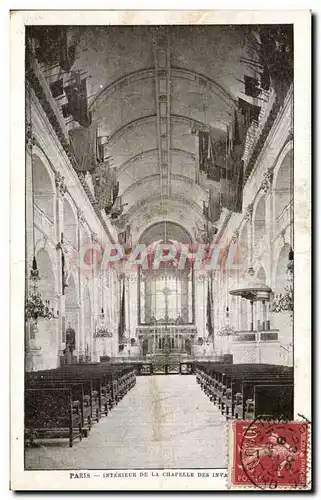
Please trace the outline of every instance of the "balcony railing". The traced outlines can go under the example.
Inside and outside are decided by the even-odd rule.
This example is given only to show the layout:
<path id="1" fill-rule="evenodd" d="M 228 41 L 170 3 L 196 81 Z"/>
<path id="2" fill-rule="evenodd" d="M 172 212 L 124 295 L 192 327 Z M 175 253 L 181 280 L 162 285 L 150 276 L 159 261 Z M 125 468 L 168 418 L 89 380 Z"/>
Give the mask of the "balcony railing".
<path id="1" fill-rule="evenodd" d="M 197 329 L 195 325 L 186 324 L 180 325 L 161 325 L 157 324 L 155 325 L 140 325 L 136 331 L 138 335 L 146 335 L 161 334 L 165 335 L 176 334 L 192 334 L 197 335 Z"/>
<path id="2" fill-rule="evenodd" d="M 285 206 L 277 217 L 276 222 L 276 232 L 277 234 L 287 227 L 291 222 L 292 218 L 293 203 L 293 199 Z"/>
<path id="3" fill-rule="evenodd" d="M 278 334 L 279 330 L 273 329 L 274 330 L 256 331 L 239 331 L 236 337 L 233 338 L 233 342 L 253 342 L 257 343 L 264 342 L 278 342 L 279 338 L 278 339 Z"/>
<path id="4" fill-rule="evenodd" d="M 34 207 L 34 224 L 38 226 L 39 228 L 43 230 L 48 237 L 52 237 L 53 235 L 53 227 L 54 223 L 53 222 L 48 216 L 39 206 L 35 204 Z"/>

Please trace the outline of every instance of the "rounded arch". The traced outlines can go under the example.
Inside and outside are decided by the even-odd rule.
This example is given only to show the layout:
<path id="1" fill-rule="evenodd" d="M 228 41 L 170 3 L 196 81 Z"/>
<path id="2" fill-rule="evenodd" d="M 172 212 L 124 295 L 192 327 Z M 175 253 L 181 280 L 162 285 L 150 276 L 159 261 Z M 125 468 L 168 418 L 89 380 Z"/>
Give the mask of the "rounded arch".
<path id="1" fill-rule="evenodd" d="M 266 232 L 266 197 L 263 193 L 256 201 L 253 210 L 253 237 L 254 255 L 257 256 L 261 249 L 262 250 L 261 246 L 262 240 L 265 236 Z"/>
<path id="2" fill-rule="evenodd" d="M 154 68 L 143 68 L 136 71 L 124 75 L 107 85 L 106 85 L 95 95 L 90 103 L 90 109 L 94 113 L 98 106 L 101 106 L 103 101 L 107 99 L 116 92 L 121 90 L 128 86 L 129 86 L 138 81 L 146 79 L 155 79 Z M 208 76 L 190 69 L 176 67 L 172 69 L 172 77 L 176 79 L 184 79 L 189 81 L 191 80 L 202 88 L 205 82 L 212 92 L 218 96 L 233 109 L 236 105 L 235 100 L 229 92 L 228 90 Z"/>
<path id="3" fill-rule="evenodd" d="M 190 234 L 185 227 L 180 224 L 166 220 L 161 222 L 154 223 L 145 228 L 141 234 L 138 241 L 141 243 L 149 244 L 159 240 L 164 239 L 162 235 L 164 235 L 166 230 L 166 235 L 168 239 L 179 241 L 180 243 L 187 244 L 191 243 L 192 239 Z"/>
<path id="4" fill-rule="evenodd" d="M 88 286 L 85 286 L 84 291 L 83 297 L 84 303 L 84 342 L 85 356 L 87 361 L 91 360 L 92 342 L 93 327 L 92 322 L 92 303 L 90 293 Z"/>
<path id="5" fill-rule="evenodd" d="M 240 267 L 240 275 L 244 274 L 248 268 L 248 257 L 249 253 L 248 242 L 248 225 L 247 221 L 244 221 L 240 227 L 238 241 L 238 251 L 239 257 L 238 259 Z"/>
<path id="6" fill-rule="evenodd" d="M 258 270 L 256 274 L 256 278 L 261 282 L 265 284 L 266 284 L 267 278 L 265 270 L 263 266 L 261 265 Z"/>
<path id="7" fill-rule="evenodd" d="M 65 197 L 63 202 L 64 216 L 64 237 L 73 247 L 77 249 L 77 227 L 78 223 L 77 220 L 77 216 L 70 200 L 68 200 L 68 197 Z"/>
<path id="8" fill-rule="evenodd" d="M 281 167 L 286 156 L 291 152 L 293 156 L 294 150 L 294 145 L 293 140 L 291 140 L 286 143 L 278 157 L 276 164 L 274 168 L 273 174 L 272 189 L 274 190 L 276 186 L 278 174 Z"/>
<path id="9" fill-rule="evenodd" d="M 52 222 L 54 222 L 54 207 L 55 185 L 53 174 L 48 163 L 43 154 L 40 155 L 39 151 L 37 150 L 32 156 L 32 187 L 35 207 Z"/>
<path id="10" fill-rule="evenodd" d="M 158 148 L 150 149 L 149 150 L 143 151 L 133 156 L 120 165 L 118 169 L 118 176 L 122 175 L 132 164 L 140 160 L 152 157 L 158 155 Z M 171 148 L 170 151 L 171 155 L 181 156 L 189 159 L 195 162 L 196 158 L 195 154 L 186 150 L 182 149 L 175 148 Z"/>
<path id="11" fill-rule="evenodd" d="M 78 349 L 79 341 L 79 306 L 78 295 L 76 285 L 76 281 L 73 275 L 71 274 L 68 281 L 68 286 L 65 290 L 65 317 L 66 329 L 70 327 L 74 329 L 75 331 L 76 349 Z"/>
<path id="12" fill-rule="evenodd" d="M 57 321 L 53 318 L 51 319 L 40 319 L 38 322 L 38 329 L 37 338 L 41 347 L 41 369 L 48 369 L 57 367 L 58 361 Z M 54 269 L 49 253 L 44 248 L 40 248 L 36 255 L 37 263 L 40 276 L 39 288 L 38 288 L 44 301 L 48 300 L 50 304 L 50 307 L 56 308 L 56 283 Z"/>
<path id="13" fill-rule="evenodd" d="M 294 166 L 293 147 L 292 143 L 289 143 L 282 152 L 277 166 L 274 171 L 273 184 L 274 212 L 274 221 L 278 222 L 282 215 L 293 199 L 293 184 Z"/>
<path id="14" fill-rule="evenodd" d="M 283 293 L 285 285 L 286 285 L 288 277 L 287 272 L 287 268 L 289 261 L 289 254 L 291 247 L 289 243 L 285 243 L 280 252 L 277 261 L 275 269 L 274 282 L 274 290 L 275 294 Z"/>

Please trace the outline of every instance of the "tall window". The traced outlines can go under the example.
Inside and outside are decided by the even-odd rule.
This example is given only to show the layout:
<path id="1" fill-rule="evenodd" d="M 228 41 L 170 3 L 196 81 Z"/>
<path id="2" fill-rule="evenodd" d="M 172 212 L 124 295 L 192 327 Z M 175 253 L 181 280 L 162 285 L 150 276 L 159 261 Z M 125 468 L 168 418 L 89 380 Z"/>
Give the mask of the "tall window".
<path id="1" fill-rule="evenodd" d="M 151 274 L 141 275 L 140 284 L 140 306 L 141 322 L 149 324 L 154 322 L 176 324 L 184 324 L 192 322 L 192 273 L 175 271 L 171 273 L 165 273 L 162 271 Z"/>
<path id="2" fill-rule="evenodd" d="M 163 319 L 165 320 L 176 321 L 181 314 L 181 283 L 174 276 L 169 278 L 158 278 L 152 281 L 151 286 L 151 311 L 152 317 L 155 317 L 157 321 Z"/>

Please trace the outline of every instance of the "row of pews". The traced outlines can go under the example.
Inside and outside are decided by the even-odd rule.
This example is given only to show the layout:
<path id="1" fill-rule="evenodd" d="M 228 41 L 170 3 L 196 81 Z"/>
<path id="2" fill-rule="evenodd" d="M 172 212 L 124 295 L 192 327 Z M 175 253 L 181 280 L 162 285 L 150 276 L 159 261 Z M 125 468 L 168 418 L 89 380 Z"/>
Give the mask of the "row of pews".
<path id="1" fill-rule="evenodd" d="M 218 406 L 222 414 L 229 418 L 245 420 L 253 420 L 257 418 L 275 418 L 285 420 L 293 420 L 293 394 L 294 388 L 293 367 L 267 364 L 240 364 L 196 363 L 196 379 L 204 392 L 214 404 Z"/>
<path id="2" fill-rule="evenodd" d="M 110 412 L 136 383 L 135 369 L 131 366 L 117 365 L 103 362 L 103 363 L 78 364 L 64 365 L 60 368 L 26 373 L 25 378 L 25 442 L 31 445 L 35 439 L 68 438 L 71 448 L 75 439 L 81 439 L 87 437 L 93 425 Z"/>

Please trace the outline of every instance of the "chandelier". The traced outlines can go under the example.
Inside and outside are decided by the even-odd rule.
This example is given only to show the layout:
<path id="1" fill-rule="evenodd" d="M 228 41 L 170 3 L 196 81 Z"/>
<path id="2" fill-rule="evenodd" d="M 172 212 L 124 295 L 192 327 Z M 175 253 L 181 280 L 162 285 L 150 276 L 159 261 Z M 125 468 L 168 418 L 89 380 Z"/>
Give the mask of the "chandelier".
<path id="1" fill-rule="evenodd" d="M 227 305 L 226 310 L 226 324 L 221 327 L 218 332 L 218 336 L 224 336 L 229 337 L 238 335 L 237 334 L 237 332 L 235 328 L 230 325 L 229 320 L 229 308 Z"/>
<path id="2" fill-rule="evenodd" d="M 100 325 L 96 330 L 94 334 L 94 338 L 112 338 L 113 334 L 112 333 L 104 324 L 105 315 L 104 314 L 104 310 L 102 306 L 101 310 L 100 319 Z"/>
<path id="3" fill-rule="evenodd" d="M 237 334 L 237 332 L 235 328 L 228 324 L 227 324 L 220 328 L 217 334 L 219 335 L 217 336 L 227 336 L 225 337 L 236 336 Z"/>
<path id="4" fill-rule="evenodd" d="M 50 305 L 50 300 L 43 300 L 41 294 L 38 290 L 39 281 L 40 281 L 39 271 L 37 267 L 36 257 L 33 257 L 33 261 L 29 279 L 30 286 L 30 290 L 29 295 L 26 300 L 25 312 L 27 320 L 33 320 L 34 323 L 37 324 L 38 318 L 51 319 L 57 319 L 59 316 L 59 311 L 55 314 L 54 310 Z"/>
<path id="5" fill-rule="evenodd" d="M 59 312 L 55 313 L 53 308 L 50 305 L 50 300 L 43 300 L 41 294 L 38 289 L 40 280 L 39 272 L 35 255 L 35 226 L 33 222 L 33 259 L 29 277 L 29 293 L 25 303 L 25 316 L 29 321 L 33 321 L 35 328 L 39 318 L 43 318 L 47 319 L 58 318 Z M 33 158 L 32 153 L 35 140 L 32 132 L 31 109 L 31 90 L 29 85 L 29 100 L 28 117 L 26 129 L 26 147 L 31 156 L 31 161 Z M 32 164 L 32 196 L 33 218 L 34 222 L 35 219 L 34 181 L 33 176 L 34 169 Z"/>
<path id="6" fill-rule="evenodd" d="M 293 280 L 294 264 L 294 253 L 292 248 L 289 253 L 289 260 L 286 271 L 287 279 L 287 284 L 285 285 L 283 293 L 275 295 L 273 302 L 272 301 L 271 311 L 277 313 L 288 311 L 293 312 L 294 300 Z"/>

